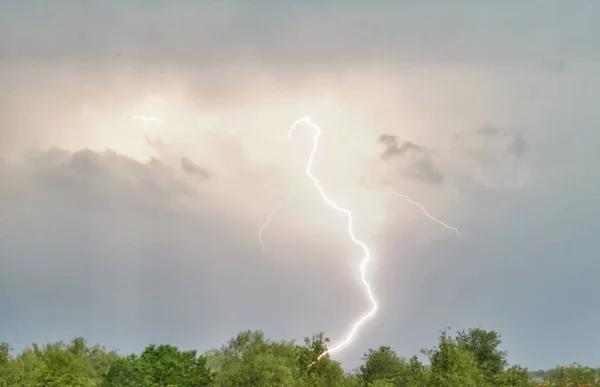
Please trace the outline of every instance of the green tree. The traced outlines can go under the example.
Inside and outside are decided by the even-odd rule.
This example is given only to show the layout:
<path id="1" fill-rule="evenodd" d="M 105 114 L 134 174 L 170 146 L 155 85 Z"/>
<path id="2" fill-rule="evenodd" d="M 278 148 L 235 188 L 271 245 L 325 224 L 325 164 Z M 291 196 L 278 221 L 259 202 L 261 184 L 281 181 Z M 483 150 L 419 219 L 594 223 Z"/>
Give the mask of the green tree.
<path id="1" fill-rule="evenodd" d="M 364 386 L 372 386 L 377 381 L 384 381 L 393 385 L 397 385 L 404 376 L 408 374 L 407 370 L 408 366 L 389 346 L 381 346 L 376 350 L 370 349 L 362 358 L 364 364 L 359 367 L 360 375 L 363 382 Z"/>
<path id="2" fill-rule="evenodd" d="M 300 386 L 321 386 L 325 387 L 330 386 L 343 386 L 347 381 L 340 363 L 332 360 L 328 354 L 324 356 L 317 362 L 315 362 L 317 358 L 327 350 L 327 344 L 330 340 L 325 337 L 324 333 L 320 333 L 309 338 L 305 338 L 303 347 L 299 347 L 299 366 L 300 376 L 297 384 Z"/>
<path id="3" fill-rule="evenodd" d="M 11 353 L 10 355 L 11 348 L 9 344 L 7 343 L 0 343 L 0 367 L 1 367 L 11 362 L 12 358 Z"/>
<path id="4" fill-rule="evenodd" d="M 319 361 L 313 364 L 317 357 L 327 349 L 326 344 L 328 340 L 322 333 L 305 339 L 304 347 L 292 342 L 275 342 L 267 340 L 262 332 L 245 331 L 239 334 L 220 349 L 211 353 L 209 364 L 215 372 L 214 386 L 219 387 L 252 386 L 284 386 L 312 387 L 343 386 L 346 382 L 341 365 L 325 356 Z"/>
<path id="5" fill-rule="evenodd" d="M 119 358 L 111 364 L 102 382 L 101 386 L 106 387 L 132 387 L 137 385 L 137 377 L 135 369 L 135 362 L 137 358 L 135 355 L 131 355 L 125 358 Z"/>
<path id="6" fill-rule="evenodd" d="M 361 387 L 363 386 L 363 382 L 360 376 L 356 374 L 350 373 L 345 375 L 344 386 L 345 387 Z"/>
<path id="7" fill-rule="evenodd" d="M 387 345 L 364 353 L 363 363 L 354 374 L 344 374 L 341 365 L 327 355 L 315 363 L 318 356 L 326 351 L 329 340 L 321 333 L 305 339 L 302 345 L 292 342 L 267 340 L 261 331 L 241 332 L 218 350 L 211 351 L 206 355 L 198 355 L 196 351 L 182 351 L 172 345 L 148 345 L 140 355 L 120 356 L 99 346 L 88 346 L 83 338 L 78 337 L 68 344 L 60 342 L 40 346 L 35 344 L 13 357 L 9 344 L 0 343 L 0 387 L 51 387 L 55 386 L 90 387 L 177 387 L 181 386 L 244 387 L 433 387 L 531 387 L 536 385 L 527 369 L 516 365 L 507 369 L 506 353 L 498 349 L 501 343 L 499 334 L 478 328 L 459 332 L 455 338 L 442 331 L 437 346 L 422 351 L 429 359 L 429 365 L 423 365 L 416 356 L 407 359 L 401 358 Z M 551 387 L 599 386 L 600 370 L 575 364 L 534 373 L 545 378 L 544 386 Z"/>
<path id="8" fill-rule="evenodd" d="M 139 357 L 132 355 L 113 363 L 107 373 L 103 385 L 108 386 L 131 386 L 148 387 L 171 386 L 208 386 L 212 380 L 212 375 L 207 364 L 207 359 L 203 356 L 197 356 L 197 351 L 181 351 L 176 347 L 169 345 L 148 345 Z"/>
<path id="9" fill-rule="evenodd" d="M 395 383 L 384 379 L 379 379 L 367 385 L 370 387 L 394 387 L 398 385 Z"/>
<path id="10" fill-rule="evenodd" d="M 437 387 L 481 387 L 485 385 L 484 376 L 477 366 L 477 362 L 475 356 L 472 351 L 468 350 L 463 343 L 448 336 L 444 330 L 440 336 L 439 342 L 438 346 L 422 352 L 429 357 L 430 363 L 430 370 L 427 383 L 428 386 Z"/>
<path id="11" fill-rule="evenodd" d="M 61 342 L 46 345 L 42 350 L 34 345 L 34 352 L 41 360 L 43 366 L 39 368 L 39 376 L 37 381 L 45 386 L 65 386 L 96 387 L 94 370 L 90 362 L 85 353 L 85 343 L 81 340 L 75 339 L 70 347 Z M 83 349 L 77 346 L 83 343 Z"/>
<path id="12" fill-rule="evenodd" d="M 502 387 L 531 387 L 536 386 L 536 383 L 531 380 L 530 375 L 526 368 L 516 365 L 511 367 L 504 372 L 496 375 L 492 384 L 493 386 Z"/>
<path id="13" fill-rule="evenodd" d="M 412 356 L 409 360 L 408 366 L 404 378 L 403 382 L 403 386 L 408 387 L 422 387 L 427 386 L 427 367 L 420 362 L 417 356 Z"/>
<path id="14" fill-rule="evenodd" d="M 0 343 L 0 387 L 7 387 L 12 386 L 17 384 L 22 373 L 18 371 L 20 371 L 17 366 L 17 364 L 12 357 L 10 352 L 11 350 L 9 343 Z"/>
<path id="15" fill-rule="evenodd" d="M 567 367 L 561 366 L 555 368 L 546 375 L 547 386 L 556 387 L 579 386 L 583 385 L 588 386 L 600 386 L 600 382 L 598 380 L 600 376 L 595 369 L 588 367 L 584 367 L 577 363 L 574 363 Z"/>
<path id="16" fill-rule="evenodd" d="M 299 373 L 297 362 L 299 355 L 297 347 L 289 342 L 276 343 L 266 340 L 262 331 L 246 331 L 238 334 L 218 350 L 211 353 L 209 359 L 209 364 L 215 372 L 214 387 L 256 386 L 292 386 Z"/>
<path id="17" fill-rule="evenodd" d="M 485 377 L 486 382 L 493 383 L 496 376 L 503 372 L 507 365 L 506 356 L 506 352 L 500 350 L 499 347 L 502 343 L 500 335 L 494 331 L 487 331 L 480 328 L 465 330 L 458 332 L 457 339 L 467 350 L 473 353 L 478 367 Z"/>
<path id="18" fill-rule="evenodd" d="M 44 363 L 42 358 L 30 348 L 25 348 L 22 353 L 17 356 L 11 364 L 9 372 L 2 375 L 7 378 L 6 386 L 27 386 L 25 387 L 39 386 L 42 375 L 47 367 Z"/>

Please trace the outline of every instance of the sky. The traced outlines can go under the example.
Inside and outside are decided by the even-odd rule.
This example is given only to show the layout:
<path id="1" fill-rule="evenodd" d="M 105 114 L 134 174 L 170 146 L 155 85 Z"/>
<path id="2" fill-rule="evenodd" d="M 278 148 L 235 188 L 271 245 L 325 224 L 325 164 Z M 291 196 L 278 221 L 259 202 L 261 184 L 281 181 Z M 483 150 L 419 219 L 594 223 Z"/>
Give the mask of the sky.
<path id="1" fill-rule="evenodd" d="M 299 339 L 323 331 L 336 343 L 343 339 L 354 320 L 370 307 L 358 277 L 362 251 L 348 239 L 344 217 L 324 204 L 305 172 L 315 133 L 304 124 L 288 139 L 290 124 L 307 114 L 323 129 L 312 170 L 329 196 L 353 212 L 356 235 L 371 248 L 372 260 L 366 275 L 381 306 L 350 347 L 334 355 L 348 370 L 357 366 L 366 349 L 389 344 L 403 357 L 435 344 L 441 330 L 480 327 L 499 331 L 511 362 L 537 369 L 576 362 L 597 367 L 599 270 L 600 185 L 598 145 L 600 141 L 600 12 L 593 1 L 340 1 L 104 2 L 9 0 L 0 5 L 0 338 L 16 348 L 79 336 L 125 352 L 140 351 L 149 343 L 168 343 L 202 351 L 217 347 L 242 330 L 261 329 L 272 339 Z M 436 218 L 460 230 L 460 236 L 434 222 L 396 193 L 406 194 Z M 268 217 L 287 197 L 289 201 L 273 217 L 259 242 L 258 231 Z"/>

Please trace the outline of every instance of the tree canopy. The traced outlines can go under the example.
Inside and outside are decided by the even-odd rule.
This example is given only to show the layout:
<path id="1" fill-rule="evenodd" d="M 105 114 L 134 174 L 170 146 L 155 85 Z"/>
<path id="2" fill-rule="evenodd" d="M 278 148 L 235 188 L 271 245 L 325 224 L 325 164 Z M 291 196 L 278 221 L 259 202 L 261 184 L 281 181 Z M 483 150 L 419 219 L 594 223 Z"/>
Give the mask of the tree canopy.
<path id="1" fill-rule="evenodd" d="M 344 372 L 342 365 L 326 356 L 311 367 L 315 359 L 327 348 L 328 338 L 322 333 L 306 338 L 303 343 L 270 340 L 260 331 L 242 331 L 221 347 L 200 354 L 196 351 L 183 351 L 172 345 L 148 345 L 141 354 L 122 355 L 99 346 L 91 346 L 81 337 L 74 338 L 68 345 L 62 342 L 39 345 L 35 344 L 14 356 L 8 343 L 0 343 L 0 387 L 18 386 L 29 387 L 55 386 L 92 387 L 177 387 L 181 386 L 232 387 L 238 386 L 275 387 L 461 387 L 592 386 L 600 386 L 600 370 L 575 364 L 557 367 L 551 370 L 530 372 L 524 367 L 517 365 L 509 366 L 506 352 L 500 349 L 501 337 L 498 333 L 477 328 L 459 332 L 454 336 L 443 330 L 435 347 L 421 350 L 421 359 L 416 354 L 408 358 L 400 356 L 390 347 L 385 345 L 367 351 L 362 358 L 362 364 L 353 372 Z"/>

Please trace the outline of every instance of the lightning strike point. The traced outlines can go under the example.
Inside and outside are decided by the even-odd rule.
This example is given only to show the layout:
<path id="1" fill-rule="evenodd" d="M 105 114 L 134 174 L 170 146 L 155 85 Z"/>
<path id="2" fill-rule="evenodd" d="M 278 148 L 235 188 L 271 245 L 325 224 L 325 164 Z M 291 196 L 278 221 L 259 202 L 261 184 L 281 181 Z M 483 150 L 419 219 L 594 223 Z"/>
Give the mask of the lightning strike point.
<path id="1" fill-rule="evenodd" d="M 366 272 L 368 265 L 371 260 L 371 253 L 367 245 L 362 241 L 357 239 L 353 231 L 353 219 L 351 211 L 341 207 L 327 196 L 324 191 L 318 180 L 312 173 L 313 160 L 319 146 L 319 140 L 322 130 L 313 122 L 309 116 L 305 116 L 295 121 L 291 126 L 288 133 L 288 140 L 292 140 L 292 134 L 299 124 L 305 123 L 315 132 L 313 147 L 307 162 L 306 173 L 313 183 L 325 203 L 336 211 L 345 215 L 347 219 L 347 231 L 352 242 L 363 250 L 363 259 L 359 267 L 361 275 L 361 280 L 369 300 L 372 306 L 370 310 L 359 317 L 350 330 L 345 339 L 335 346 L 324 351 L 308 366 L 311 367 L 324 357 L 340 350 L 352 343 L 360 327 L 377 313 L 379 306 L 372 292 L 370 284 L 366 279 Z M 446 228 L 455 232 L 458 237 L 460 237 L 460 233 L 458 229 L 448 225 L 432 216 L 423 205 L 410 199 L 407 195 L 400 193 L 395 193 L 395 195 L 403 198 L 412 205 L 419 207 L 426 216 L 434 222 Z M 272 214 L 277 211 L 280 207 L 274 210 Z M 267 225 L 270 219 L 267 219 Z"/>
<path id="2" fill-rule="evenodd" d="M 311 118 L 307 116 L 293 122 L 288 134 L 288 138 L 291 142 L 292 134 L 299 124 L 304 123 L 314 130 L 314 144 L 307 163 L 306 173 L 312 182 L 326 204 L 346 216 L 348 222 L 347 231 L 352 242 L 363 250 L 363 260 L 359 267 L 361 275 L 361 280 L 371 305 L 371 309 L 360 317 L 353 325 L 345 339 L 335 346 L 326 350 L 318 356 L 316 360 L 308 366 L 309 368 L 325 356 L 337 352 L 352 343 L 356 334 L 361 326 L 376 314 L 378 308 L 378 304 L 372 292 L 370 284 L 366 279 L 366 269 L 371 259 L 371 253 L 367 245 L 362 241 L 357 239 L 353 231 L 353 219 L 351 211 L 340 206 L 326 195 L 323 188 L 316 177 L 312 173 L 313 160 L 319 145 L 319 138 L 322 132 L 320 128 L 312 122 Z"/>

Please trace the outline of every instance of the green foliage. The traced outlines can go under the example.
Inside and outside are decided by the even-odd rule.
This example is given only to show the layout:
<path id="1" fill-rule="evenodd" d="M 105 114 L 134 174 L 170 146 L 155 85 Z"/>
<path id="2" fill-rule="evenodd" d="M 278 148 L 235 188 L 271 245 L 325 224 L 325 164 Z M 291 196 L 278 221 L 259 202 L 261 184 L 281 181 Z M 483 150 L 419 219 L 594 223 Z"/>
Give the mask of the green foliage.
<path id="1" fill-rule="evenodd" d="M 438 346 L 428 350 L 423 351 L 429 358 L 431 364 L 428 385 L 438 387 L 481 387 L 484 383 L 484 377 L 477 365 L 476 354 L 470 350 L 463 342 L 448 336 L 446 332 L 442 332 L 440 338 Z"/>
<path id="2" fill-rule="evenodd" d="M 508 367 L 505 352 L 500 350 L 501 341 L 498 333 L 477 328 L 458 332 L 455 338 L 442 331 L 436 346 L 421 351 L 428 358 L 429 364 L 422 363 L 417 356 L 403 358 L 386 345 L 364 353 L 362 365 L 353 373 L 345 374 L 340 364 L 326 356 L 316 363 L 316 358 L 327 350 L 329 339 L 322 333 L 306 338 L 303 344 L 284 341 L 271 341 L 260 331 L 241 332 L 220 348 L 201 355 L 194 351 L 182 351 L 171 345 L 148 345 L 141 354 L 122 356 L 98 346 L 89 347 L 83 338 L 75 338 L 69 345 L 61 342 L 39 346 L 35 344 L 14 356 L 8 343 L 0 343 L 0 387 L 97 387 L 249 387 L 463 387 L 531 387 L 543 384 L 548 387 L 587 386 L 600 386 L 600 370 L 575 364 L 530 374 L 526 368 L 516 365 Z M 542 382 L 534 383 L 533 376 L 543 378 Z"/>
<path id="3" fill-rule="evenodd" d="M 359 368 L 361 381 L 364 386 L 369 386 L 388 385 L 395 386 L 416 387 L 425 386 L 427 382 L 427 378 L 426 367 L 420 362 L 416 356 L 411 357 L 408 361 L 399 357 L 390 347 L 382 346 L 377 350 L 371 350 L 362 357 L 364 364 Z"/>
<path id="4" fill-rule="evenodd" d="M 9 344 L 7 343 L 0 343 L 0 367 L 1 367 L 9 363 L 12 359 L 12 357 L 10 353 L 11 349 Z"/>
<path id="5" fill-rule="evenodd" d="M 214 386 L 299 386 L 307 387 L 312 386 L 343 386 L 345 382 L 345 376 L 339 363 L 330 360 L 327 356 L 312 366 L 311 365 L 318 356 L 325 351 L 328 340 L 322 333 L 306 339 L 303 347 L 293 342 L 273 342 L 265 339 L 261 331 L 256 332 L 246 331 L 231 340 L 220 349 L 210 354 L 210 365 L 215 372 Z"/>
<path id="6" fill-rule="evenodd" d="M 392 385 L 399 383 L 406 373 L 407 365 L 389 346 L 382 346 L 376 350 L 372 349 L 362 357 L 364 364 L 360 368 L 360 372 L 364 385 L 368 386 L 372 385 L 381 384 L 382 381 Z"/>
<path id="7" fill-rule="evenodd" d="M 549 372 L 546 378 L 546 385 L 550 387 L 585 386 L 600 386 L 600 372 L 596 369 L 582 366 L 574 362 L 571 366 L 567 367 L 559 366 Z"/>
<path id="8" fill-rule="evenodd" d="M 34 344 L 32 348 L 26 349 L 14 359 L 7 352 L 8 346 L 4 345 L 0 346 L 0 386 L 66 386 L 91 387 L 99 385 L 103 380 L 110 365 L 118 356 L 113 352 L 108 353 L 101 347 L 88 347 L 83 338 L 76 338 L 68 345 L 62 342 L 48 344 L 42 347 Z"/>
<path id="9" fill-rule="evenodd" d="M 529 387 L 537 385 L 531 380 L 526 368 L 516 365 L 511 367 L 504 372 L 496 374 L 492 383 L 489 384 L 500 387 Z"/>
<path id="10" fill-rule="evenodd" d="M 478 368 L 484 376 L 487 383 L 492 383 L 498 375 L 503 373 L 507 365 L 506 356 L 506 352 L 502 351 L 498 348 L 501 344 L 501 336 L 494 331 L 486 331 L 480 328 L 475 329 L 470 329 L 466 332 L 464 331 L 458 332 L 457 339 L 469 352 L 473 353 Z"/>
<path id="11" fill-rule="evenodd" d="M 206 356 L 197 356 L 197 351 L 181 351 L 176 347 L 168 345 L 149 345 L 139 357 L 132 355 L 125 358 L 116 359 L 111 365 L 102 383 L 103 386 L 138 386 L 142 387 L 177 386 L 209 386 L 212 380 L 212 374 L 208 368 Z"/>

